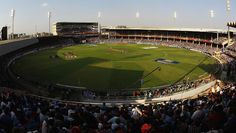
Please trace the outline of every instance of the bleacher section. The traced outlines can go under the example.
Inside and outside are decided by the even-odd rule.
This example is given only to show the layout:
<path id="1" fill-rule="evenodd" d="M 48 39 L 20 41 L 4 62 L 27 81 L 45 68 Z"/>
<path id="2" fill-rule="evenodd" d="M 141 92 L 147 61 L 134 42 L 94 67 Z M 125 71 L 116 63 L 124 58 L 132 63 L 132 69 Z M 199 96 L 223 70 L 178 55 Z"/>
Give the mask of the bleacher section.
<path id="1" fill-rule="evenodd" d="M 211 33 L 206 33 L 205 38 L 187 37 L 182 34 L 181 37 L 172 37 L 177 34 L 174 32 L 172 36 L 164 37 L 162 35 L 156 38 L 150 35 L 146 36 L 128 35 L 123 36 L 117 35 L 110 36 L 106 39 L 100 40 L 104 43 L 108 42 L 119 43 L 145 43 L 155 45 L 163 45 L 171 47 L 178 47 L 201 52 L 217 58 L 223 62 L 223 71 L 226 71 L 227 77 L 229 78 L 226 83 L 216 80 L 214 76 L 187 83 L 180 83 L 158 89 L 147 90 L 140 92 L 136 91 L 130 96 L 126 97 L 118 95 L 117 97 L 109 96 L 102 98 L 93 92 L 88 92 L 79 101 L 66 101 L 45 97 L 45 92 L 41 93 L 40 87 L 44 89 L 51 86 L 40 86 L 40 83 L 31 83 L 26 85 L 32 86 L 35 90 L 28 90 L 16 82 L 22 81 L 25 79 L 16 79 L 14 82 L 9 75 L 8 63 L 13 59 L 25 53 L 49 48 L 65 46 L 82 43 L 85 38 L 48 37 L 31 40 L 24 40 L 8 45 L 0 45 L 0 68 L 0 86 L 8 86 L 6 87 L 1 87 L 0 106 L 0 132 L 11 132 L 15 133 L 32 132 L 43 132 L 80 133 L 84 132 L 91 133 L 123 133 L 130 132 L 138 133 L 177 132 L 175 133 L 194 132 L 223 132 L 230 133 L 235 131 L 236 117 L 236 98 L 235 83 L 228 82 L 235 78 L 235 68 L 236 64 L 233 55 L 236 52 L 231 48 L 236 45 L 228 46 L 225 52 L 221 50 L 221 44 L 216 44 L 211 37 Z M 73 90 L 57 89 L 59 90 L 48 91 L 46 95 L 56 91 L 64 95 L 73 93 Z M 88 39 L 89 42 L 100 42 L 99 38 Z M 23 89 L 27 92 L 19 91 L 16 89 Z M 147 33 L 142 30 L 142 34 Z M 204 33 L 199 34 L 204 36 Z"/>
<path id="2" fill-rule="evenodd" d="M 24 133 L 24 132 L 45 133 L 124 133 L 169 133 L 173 132 L 177 133 L 198 132 L 196 133 L 205 132 L 217 132 L 232 133 L 235 131 L 236 117 L 235 119 L 236 111 L 235 85 L 230 84 L 218 90 L 209 92 L 207 96 L 199 96 L 195 99 L 179 100 L 172 100 L 165 102 L 157 103 L 153 102 L 147 105 L 140 104 L 138 105 L 131 104 L 117 105 L 107 105 L 105 102 L 101 105 L 90 105 L 59 101 L 51 99 L 37 97 L 18 92 L 15 92 L 7 88 L 1 88 L 0 107 L 1 116 L 0 119 L 0 128 L 1 132 Z"/>

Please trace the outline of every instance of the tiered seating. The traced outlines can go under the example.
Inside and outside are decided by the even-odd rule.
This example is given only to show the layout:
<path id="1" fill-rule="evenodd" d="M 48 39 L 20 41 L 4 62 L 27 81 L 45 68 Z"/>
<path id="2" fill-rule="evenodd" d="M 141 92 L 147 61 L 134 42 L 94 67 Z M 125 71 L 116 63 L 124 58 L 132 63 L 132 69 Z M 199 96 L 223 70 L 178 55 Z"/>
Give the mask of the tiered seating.
<path id="1" fill-rule="evenodd" d="M 234 44 L 231 45 L 226 48 L 232 51 L 236 52 L 236 42 L 235 40 Z"/>
<path id="2" fill-rule="evenodd" d="M 134 105 L 112 106 L 108 106 L 104 103 L 101 105 L 91 105 L 67 103 L 60 102 L 53 100 L 42 99 L 24 94 L 15 93 L 8 89 L 1 92 L 0 103 L 0 132 L 11 132 L 16 133 L 31 132 L 54 133 L 58 132 L 63 133 L 124 133 L 164 133 L 173 132 L 177 133 L 198 132 L 208 132 L 208 131 L 233 133 L 235 131 L 236 117 L 236 100 L 235 93 L 236 95 L 235 85 L 229 84 L 221 88 L 219 87 L 212 91 L 206 96 L 201 96 L 196 99 L 192 99 L 166 102 L 162 103 L 155 103 L 147 105 Z"/>

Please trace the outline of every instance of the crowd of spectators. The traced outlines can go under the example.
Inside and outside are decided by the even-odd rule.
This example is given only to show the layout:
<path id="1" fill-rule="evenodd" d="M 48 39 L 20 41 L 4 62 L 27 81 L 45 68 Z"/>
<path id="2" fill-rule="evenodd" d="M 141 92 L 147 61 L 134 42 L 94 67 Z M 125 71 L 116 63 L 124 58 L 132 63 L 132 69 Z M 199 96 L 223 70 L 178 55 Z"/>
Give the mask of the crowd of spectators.
<path id="1" fill-rule="evenodd" d="M 222 54 L 218 57 L 223 61 L 224 61 L 224 66 L 223 70 L 225 71 L 227 75 L 226 76 L 231 79 L 236 80 L 236 75 L 235 77 L 236 73 L 236 62 L 235 58 L 231 56 L 227 53 L 220 53 Z"/>
<path id="2" fill-rule="evenodd" d="M 223 37 L 219 37 L 217 41 L 217 38 L 213 39 L 213 43 L 221 45 L 229 40 L 227 39 L 229 38 Z"/>
<path id="3" fill-rule="evenodd" d="M 108 106 L 104 103 L 101 105 L 91 105 L 67 103 L 60 102 L 53 100 L 42 99 L 24 94 L 17 94 L 8 89 L 1 92 L 0 103 L 0 133 L 12 132 L 15 133 L 31 132 L 38 133 L 36 132 L 49 133 L 170 133 L 168 132 L 178 133 L 221 132 L 230 133 L 235 131 L 236 117 L 236 94 L 235 85 L 230 84 L 225 86 L 222 90 L 211 92 L 206 96 L 200 96 L 195 99 L 161 102 L 163 103 L 152 103 L 148 105 L 125 105 L 117 106 L 119 105 Z"/>
<path id="4" fill-rule="evenodd" d="M 85 99 L 95 99 L 96 97 L 96 93 L 93 91 L 89 90 L 85 90 L 83 91 L 82 92 L 82 97 Z"/>
<path id="5" fill-rule="evenodd" d="M 224 51 L 217 55 L 216 57 L 222 61 L 223 65 L 223 72 L 224 70 L 228 79 L 234 79 L 232 80 L 236 81 L 236 68 L 235 70 L 236 66 L 236 60 L 235 62 L 236 56 L 236 38 L 234 38 L 236 37 L 232 38 L 232 42 L 234 42 L 233 44 L 226 47 Z M 222 38 L 221 40 L 222 40 L 226 41 L 227 39 Z"/>
<path id="6" fill-rule="evenodd" d="M 204 44 L 200 44 L 185 42 L 167 41 L 169 42 L 166 42 L 162 43 L 162 45 L 176 47 L 182 48 L 189 49 L 197 50 L 201 52 L 211 54 L 212 56 L 213 52 L 220 50 L 216 47 L 212 47 L 211 45 Z"/>
<path id="7" fill-rule="evenodd" d="M 130 43 L 137 44 L 135 43 L 141 44 L 145 44 L 160 45 L 172 47 L 176 47 L 180 48 L 191 49 L 197 50 L 201 52 L 212 54 L 216 51 L 220 51 L 220 48 L 218 48 L 212 45 L 206 44 L 189 42 L 183 41 L 167 40 L 157 40 L 149 39 L 151 40 L 145 39 L 136 40 L 132 39 L 109 39 L 105 40 L 101 40 L 104 42 L 121 43 Z"/>
<path id="8" fill-rule="evenodd" d="M 147 98 L 156 98 L 166 96 L 173 95 L 175 93 L 181 92 L 191 89 L 196 89 L 198 86 L 208 83 L 214 79 L 212 77 L 208 77 L 208 78 L 196 80 L 197 81 L 192 81 L 190 82 L 186 80 L 183 80 L 183 82 L 176 84 L 171 85 L 166 87 L 154 89 L 154 88 L 149 89 L 141 92 L 139 91 L 135 91 L 133 92 L 133 96 L 137 96 L 139 97 L 143 96 Z"/>
<path id="9" fill-rule="evenodd" d="M 236 38 L 233 39 L 234 43 L 233 44 L 227 47 L 227 49 L 231 50 L 232 51 L 236 52 Z"/>

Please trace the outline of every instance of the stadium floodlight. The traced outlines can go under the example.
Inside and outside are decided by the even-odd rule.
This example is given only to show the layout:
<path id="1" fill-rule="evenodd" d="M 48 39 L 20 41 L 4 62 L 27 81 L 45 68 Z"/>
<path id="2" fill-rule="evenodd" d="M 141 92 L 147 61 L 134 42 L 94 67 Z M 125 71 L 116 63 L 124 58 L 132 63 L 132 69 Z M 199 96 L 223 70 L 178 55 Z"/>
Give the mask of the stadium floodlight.
<path id="1" fill-rule="evenodd" d="M 229 13 L 230 11 L 230 0 L 226 0 L 226 9 Z"/>
<path id="2" fill-rule="evenodd" d="M 209 12 L 210 18 L 210 25 L 213 26 L 213 19 L 215 16 L 215 14 L 214 10 L 210 10 Z"/>
<path id="3" fill-rule="evenodd" d="M 215 13 L 214 10 L 210 10 L 210 18 L 214 18 L 215 17 Z"/>
<path id="4" fill-rule="evenodd" d="M 98 22 L 98 32 L 101 33 L 101 24 L 100 23 L 102 22 Z M 97 15 L 97 16 L 99 20 L 102 16 L 102 13 L 99 11 Z"/>
<path id="5" fill-rule="evenodd" d="M 140 18 L 140 14 L 138 10 L 135 15 L 135 16 L 137 19 Z"/>
<path id="6" fill-rule="evenodd" d="M 12 28 L 11 26 L 12 30 L 12 36 L 14 33 L 14 24 L 15 14 L 15 10 L 13 8 L 11 11 L 11 15 L 10 13 L 12 20 Z"/>
<path id="7" fill-rule="evenodd" d="M 174 19 L 177 19 L 177 13 L 178 12 L 174 11 L 174 16 L 173 14 Z"/>
<path id="8" fill-rule="evenodd" d="M 52 14 L 49 10 L 48 15 L 48 19 L 49 27 L 48 27 L 49 29 L 49 33 L 51 33 L 51 29 L 50 31 L 51 27 L 50 28 L 51 20 L 51 14 Z"/>
<path id="9" fill-rule="evenodd" d="M 102 15 L 100 11 L 99 10 L 97 17 L 100 18 L 102 17 Z"/>
<path id="10" fill-rule="evenodd" d="M 226 0 L 226 7 L 227 15 L 227 19 L 229 22 L 231 18 L 230 11 L 231 11 L 230 6 L 230 0 Z M 228 46 L 230 43 L 230 37 L 231 39 L 230 34 L 230 26 L 228 26 L 228 32 L 227 30 L 228 36 Z M 223 51 L 224 49 L 224 44 L 223 46 Z"/>
<path id="11" fill-rule="evenodd" d="M 174 11 L 173 15 L 173 19 L 175 19 L 173 21 L 175 27 L 176 25 L 177 13 L 178 12 Z"/>
<path id="12" fill-rule="evenodd" d="M 231 9 L 230 0 L 226 0 L 226 4 L 227 18 L 229 22 L 231 18 L 230 17 L 230 13 Z"/>

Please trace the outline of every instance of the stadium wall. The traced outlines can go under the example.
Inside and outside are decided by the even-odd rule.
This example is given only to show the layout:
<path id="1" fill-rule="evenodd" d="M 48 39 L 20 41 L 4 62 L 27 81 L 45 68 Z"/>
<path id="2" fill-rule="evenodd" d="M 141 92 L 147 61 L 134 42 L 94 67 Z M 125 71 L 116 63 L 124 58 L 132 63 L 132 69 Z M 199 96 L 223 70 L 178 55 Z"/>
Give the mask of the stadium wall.
<path id="1" fill-rule="evenodd" d="M 34 44 L 38 43 L 39 41 L 38 39 L 34 38 L 32 39 L 21 40 L 19 41 L 11 42 L 4 44 L 0 45 L 0 56 L 4 55 L 17 50 L 31 45 Z"/>
<path id="2" fill-rule="evenodd" d="M 185 91 L 182 91 L 174 94 L 170 96 L 162 97 L 158 98 L 154 98 L 150 101 L 155 102 L 159 102 L 163 101 L 174 100 L 187 99 L 195 96 L 203 92 L 208 90 L 208 89 L 212 87 L 216 84 L 216 80 L 213 81 L 206 84 L 204 84 L 196 88 Z"/>
<path id="3" fill-rule="evenodd" d="M 205 84 L 204 84 L 196 88 L 195 88 L 185 91 L 177 93 L 172 94 L 174 95 L 159 97 L 161 98 L 149 98 L 131 99 L 121 100 L 115 99 L 111 100 L 107 99 L 101 100 L 89 100 L 75 101 L 61 100 L 47 97 L 35 95 L 33 94 L 26 94 L 37 98 L 44 99 L 49 101 L 53 101 L 57 100 L 57 101 L 69 104 L 73 104 L 74 105 L 78 104 L 95 105 L 101 105 L 105 102 L 107 106 L 121 105 L 126 104 L 143 104 L 156 103 L 173 100 L 177 100 L 191 98 L 200 94 L 206 91 L 210 88 L 214 86 L 216 84 L 216 80 L 213 81 Z"/>

